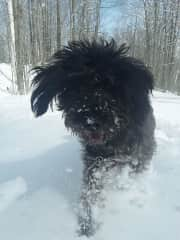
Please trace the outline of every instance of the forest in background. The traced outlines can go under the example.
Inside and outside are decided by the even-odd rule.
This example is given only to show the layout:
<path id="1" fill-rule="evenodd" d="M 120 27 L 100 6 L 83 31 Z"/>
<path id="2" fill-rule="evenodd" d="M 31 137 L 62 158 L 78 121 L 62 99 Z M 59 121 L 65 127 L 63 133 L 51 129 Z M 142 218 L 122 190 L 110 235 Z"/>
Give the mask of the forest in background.
<path id="1" fill-rule="evenodd" d="M 180 0 L 100 0 L 0 0 L 0 63 L 5 62 L 11 64 L 12 70 L 12 91 L 16 94 L 24 94 L 28 92 L 30 87 L 28 71 L 34 66 L 46 62 L 48 58 L 70 40 L 76 40 L 84 38 L 93 38 L 97 39 L 102 36 L 108 39 L 112 37 L 119 43 L 127 43 L 130 47 L 129 55 L 142 59 L 152 70 L 154 74 L 156 87 L 160 89 L 180 93 Z M 114 18 L 114 12 L 116 12 L 116 18 Z"/>

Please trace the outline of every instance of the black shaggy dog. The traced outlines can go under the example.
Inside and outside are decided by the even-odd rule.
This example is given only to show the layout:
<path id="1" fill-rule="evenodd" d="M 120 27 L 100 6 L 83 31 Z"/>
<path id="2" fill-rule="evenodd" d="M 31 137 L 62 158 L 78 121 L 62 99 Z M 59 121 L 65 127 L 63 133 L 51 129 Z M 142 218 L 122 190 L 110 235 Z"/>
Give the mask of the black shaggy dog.
<path id="1" fill-rule="evenodd" d="M 146 169 L 154 151 L 155 143 L 154 136 L 155 122 L 152 108 L 150 104 L 149 95 L 153 88 L 153 76 L 144 64 L 140 61 L 134 58 L 130 57 L 126 55 L 128 48 L 123 44 L 119 48 L 113 39 L 109 42 L 101 39 L 100 41 L 74 41 L 69 43 L 68 46 L 57 52 L 46 65 L 35 68 L 36 74 L 32 83 L 34 88 L 31 98 L 31 102 L 32 110 L 37 117 L 45 113 L 54 99 L 59 110 L 63 111 L 66 127 L 78 136 L 84 149 L 83 163 L 84 161 L 83 184 L 81 199 L 81 209 L 79 217 L 80 234 L 89 236 L 94 233 L 96 226 L 92 217 L 92 206 L 96 202 L 103 187 L 103 179 L 105 174 L 115 167 L 119 169 L 126 165 L 130 166 L 134 172 L 140 172 L 144 169 Z"/>

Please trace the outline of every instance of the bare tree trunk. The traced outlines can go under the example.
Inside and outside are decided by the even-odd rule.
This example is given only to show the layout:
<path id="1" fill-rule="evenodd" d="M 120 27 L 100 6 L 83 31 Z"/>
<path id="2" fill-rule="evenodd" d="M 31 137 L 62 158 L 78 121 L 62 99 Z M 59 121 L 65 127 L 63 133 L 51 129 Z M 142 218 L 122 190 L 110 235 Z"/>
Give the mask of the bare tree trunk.
<path id="1" fill-rule="evenodd" d="M 16 81 L 17 85 L 17 89 L 19 94 L 24 94 L 24 71 L 21 59 L 22 55 L 21 54 L 21 47 L 20 28 L 21 30 L 20 24 L 20 20 L 22 17 L 21 15 L 22 11 L 21 6 L 19 2 L 19 0 L 7 0 L 9 14 L 11 33 L 11 39 L 12 43 L 11 52 L 12 65 L 13 71 L 13 78 L 15 83 Z"/>
<path id="2" fill-rule="evenodd" d="M 86 7 L 87 3 L 86 0 L 83 0 L 80 2 L 81 6 L 81 14 L 79 16 L 79 23 L 78 21 L 79 27 L 79 39 L 83 39 L 85 31 L 85 21 Z"/>
<path id="3" fill-rule="evenodd" d="M 74 36 L 76 36 L 75 31 L 75 0 L 71 0 L 69 1 L 70 7 L 70 40 L 75 40 L 76 37 Z"/>
<path id="4" fill-rule="evenodd" d="M 57 35 L 56 41 L 57 43 L 57 49 L 60 49 L 61 45 L 61 15 L 60 11 L 61 7 L 60 2 L 59 0 L 56 0 L 56 9 L 57 7 L 56 12 L 57 10 L 56 15 L 57 24 L 56 22 L 57 26 L 56 24 L 57 28 L 57 31 L 56 29 Z"/>
<path id="5" fill-rule="evenodd" d="M 8 23 L 7 25 L 8 29 L 8 33 L 9 39 L 8 40 L 9 44 L 8 44 L 10 52 L 11 67 L 12 73 L 12 90 L 14 94 L 16 91 L 15 85 L 17 81 L 16 67 L 16 63 L 15 46 L 14 29 L 14 24 L 13 9 L 12 2 L 7 0 L 6 5 L 7 3 L 8 17 Z"/>
<path id="6" fill-rule="evenodd" d="M 43 48 L 42 46 L 43 54 L 43 62 L 47 60 L 50 54 L 50 40 L 49 31 L 49 27 L 48 22 L 49 24 L 48 13 L 49 13 L 48 10 L 48 0 L 45 0 L 45 2 L 41 4 L 42 8 L 41 6 L 42 14 L 42 18 L 43 26 L 42 24 L 43 32 L 42 44 Z"/>
<path id="7" fill-rule="evenodd" d="M 30 57 L 30 63 L 34 66 L 36 62 L 36 48 L 35 43 L 36 39 L 35 32 L 35 21 L 34 17 L 35 11 L 35 1 L 33 0 L 28 0 L 28 11 L 29 27 L 29 34 L 30 44 L 30 48 L 29 55 L 30 53 L 29 59 Z"/>
<path id="8" fill-rule="evenodd" d="M 151 37 L 150 32 L 150 28 L 149 24 L 150 24 L 148 13 L 148 7 L 149 9 L 148 2 L 145 0 L 143 1 L 144 5 L 144 9 L 145 17 L 144 19 L 145 23 L 145 30 L 146 34 L 145 36 L 146 42 L 146 46 L 145 57 L 147 65 L 151 66 L 150 65 L 150 52 L 151 48 L 150 43 Z"/>
<path id="9" fill-rule="evenodd" d="M 101 0 L 97 0 L 96 5 L 96 16 L 95 21 L 96 19 L 95 24 L 95 34 L 94 35 L 95 39 L 97 39 L 99 30 L 100 20 L 100 12 Z"/>

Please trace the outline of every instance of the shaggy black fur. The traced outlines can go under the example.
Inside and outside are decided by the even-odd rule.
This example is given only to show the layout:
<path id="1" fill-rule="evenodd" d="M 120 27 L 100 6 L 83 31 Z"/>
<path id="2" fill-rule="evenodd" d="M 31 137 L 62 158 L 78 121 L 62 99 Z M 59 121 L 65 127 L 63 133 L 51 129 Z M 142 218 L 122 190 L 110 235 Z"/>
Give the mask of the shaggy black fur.
<path id="1" fill-rule="evenodd" d="M 59 111 L 62 109 L 66 127 L 78 136 L 84 148 L 84 163 L 83 186 L 81 200 L 81 212 L 79 217 L 80 233 L 89 236 L 95 231 L 92 216 L 92 210 L 91 206 L 96 202 L 103 185 L 102 179 L 105 173 L 115 167 L 121 167 L 128 164 L 134 171 L 139 172 L 146 168 L 153 154 L 155 143 L 154 137 L 155 121 L 149 99 L 149 95 L 153 88 L 153 76 L 144 64 L 140 61 L 134 58 L 130 57 L 126 54 L 128 49 L 124 44 L 118 47 L 113 39 L 109 42 L 101 40 L 99 41 L 78 41 L 70 42 L 68 46 L 57 52 L 47 64 L 43 66 L 35 68 L 36 74 L 32 83 L 34 87 L 31 99 L 31 104 L 32 110 L 37 117 L 43 114 L 47 111 L 49 105 L 55 100 Z M 97 171 L 104 174 L 97 175 Z"/>

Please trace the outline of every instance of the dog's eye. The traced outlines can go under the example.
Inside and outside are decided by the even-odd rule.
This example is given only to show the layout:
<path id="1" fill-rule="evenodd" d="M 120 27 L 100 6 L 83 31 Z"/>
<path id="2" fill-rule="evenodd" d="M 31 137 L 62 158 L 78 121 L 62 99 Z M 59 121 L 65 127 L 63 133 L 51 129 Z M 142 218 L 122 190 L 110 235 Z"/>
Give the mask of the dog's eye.
<path id="1" fill-rule="evenodd" d="M 103 105 L 103 107 L 106 111 L 107 108 L 108 110 L 109 104 L 106 100 Z"/>
<path id="2" fill-rule="evenodd" d="M 90 125 L 94 124 L 94 120 L 89 118 L 87 118 L 87 124 Z"/>
<path id="3" fill-rule="evenodd" d="M 96 74 L 95 78 L 95 82 L 99 83 L 101 80 L 101 78 L 99 74 Z"/>
<path id="4" fill-rule="evenodd" d="M 119 125 L 120 121 L 121 120 L 117 117 L 115 117 L 114 121 L 115 125 Z"/>
<path id="5" fill-rule="evenodd" d="M 101 97 L 102 95 L 100 92 L 96 91 L 95 94 L 95 96 Z"/>

